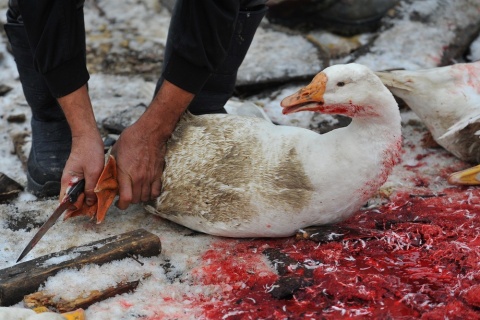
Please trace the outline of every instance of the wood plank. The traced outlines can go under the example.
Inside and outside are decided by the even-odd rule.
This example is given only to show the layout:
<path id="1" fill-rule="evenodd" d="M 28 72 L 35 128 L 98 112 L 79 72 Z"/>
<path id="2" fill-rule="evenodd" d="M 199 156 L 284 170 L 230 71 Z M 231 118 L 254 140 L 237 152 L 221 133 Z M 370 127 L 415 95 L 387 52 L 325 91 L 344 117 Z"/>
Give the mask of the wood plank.
<path id="1" fill-rule="evenodd" d="M 143 229 L 138 229 L 133 231 L 86 244 L 81 246 L 75 247 L 27 261 L 5 269 L 0 270 L 0 306 L 8 306 L 14 304 L 22 300 L 25 295 L 35 292 L 42 283 L 49 277 L 54 275 L 61 270 L 67 268 L 73 268 L 78 269 L 87 264 L 96 264 L 101 265 L 116 260 L 120 260 L 129 257 L 141 256 L 145 257 L 158 256 L 161 252 L 161 243 L 159 237 Z"/>
<path id="2" fill-rule="evenodd" d="M 93 290 L 87 295 L 84 294 L 72 300 L 65 300 L 54 295 L 48 294 L 42 291 L 30 294 L 24 297 L 24 306 L 31 309 L 45 307 L 50 310 L 54 310 L 61 313 L 70 312 L 79 309 L 86 309 L 91 305 L 117 295 L 134 291 L 140 282 L 140 280 L 127 282 L 122 282 L 113 287 L 109 287 L 102 290 Z"/>

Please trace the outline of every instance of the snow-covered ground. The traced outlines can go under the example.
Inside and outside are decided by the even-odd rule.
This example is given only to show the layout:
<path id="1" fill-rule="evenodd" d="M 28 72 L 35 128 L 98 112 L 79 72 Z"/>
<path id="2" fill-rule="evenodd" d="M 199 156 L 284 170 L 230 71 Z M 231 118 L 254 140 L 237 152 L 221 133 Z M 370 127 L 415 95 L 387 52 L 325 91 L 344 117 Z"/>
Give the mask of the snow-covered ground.
<path id="1" fill-rule="evenodd" d="M 162 243 L 162 252 L 158 257 L 140 258 L 143 265 L 132 259 L 112 262 L 102 266 L 90 265 L 78 270 L 62 270 L 39 288 L 64 299 L 71 299 L 127 281 L 142 280 L 135 292 L 120 295 L 95 304 L 86 309 L 87 320 L 112 319 L 195 319 L 208 318 L 212 308 L 224 308 L 223 319 L 256 318 L 254 312 L 229 311 L 228 306 L 238 302 L 224 298 L 247 286 L 247 280 L 221 273 L 221 267 L 230 263 L 244 264 L 260 283 L 277 277 L 274 266 L 260 251 L 271 246 L 283 247 L 280 241 L 223 239 L 195 232 L 147 213 L 141 205 L 132 205 L 123 212 L 112 206 L 103 224 L 96 225 L 83 218 L 58 221 L 29 255 L 26 260 L 136 229 L 143 228 L 159 236 Z M 169 11 L 155 0 L 129 1 L 100 0 L 87 2 L 85 13 L 91 59 L 89 65 L 92 72 L 89 88 L 99 127 L 105 118 L 140 103 L 148 104 L 153 92 L 156 69 L 161 63 L 161 54 L 168 29 Z M 349 54 L 333 59 L 332 64 L 355 59 L 373 69 L 434 67 L 441 59 L 442 49 L 453 40 L 452 25 L 470 22 L 480 11 L 480 4 L 475 12 L 463 11 L 459 1 L 407 1 L 397 9 L 404 12 L 403 18 L 392 19 L 395 25 L 378 36 L 370 52 L 357 58 Z M 318 48 L 303 35 L 286 33 L 273 28 L 265 21 L 258 32 L 251 49 L 239 74 L 239 82 L 262 82 L 287 76 L 312 75 L 324 68 L 324 62 L 319 59 Z M 461 169 L 468 166 L 443 150 L 424 148 L 421 141 L 427 130 L 410 110 L 404 109 L 402 113 L 404 142 L 404 152 L 401 163 L 397 166 L 380 193 L 368 203 L 371 209 L 394 198 L 395 194 L 419 189 L 418 175 L 429 181 L 424 190 L 435 193 L 446 189 L 445 172 Z M 19 132 L 29 132 L 29 110 L 24 100 L 14 61 L 6 47 L 6 38 L 4 32 L 0 36 L 0 83 L 13 88 L 10 92 L 0 97 L 0 171 L 25 186 L 27 177 L 19 159 L 14 153 L 11 136 Z M 13 266 L 20 252 L 36 231 L 36 227 L 48 218 L 58 203 L 55 199 L 39 200 L 25 190 L 14 201 L 0 205 L 0 269 Z M 336 122 L 333 118 L 304 113 L 289 117 L 282 115 L 279 105 L 280 100 L 300 87 L 299 82 L 269 90 L 247 99 L 263 108 L 274 122 L 316 129 L 318 122 Z M 417 23 L 407 19 L 414 11 L 419 15 L 427 15 L 438 11 L 438 6 L 447 3 L 457 7 L 455 15 L 432 22 L 430 28 L 420 28 Z M 467 59 L 480 60 L 480 37 L 471 45 Z M 31 219 L 31 228 L 18 230 L 11 225 L 22 219 Z M 8 115 L 26 114 L 25 123 L 7 122 Z M 141 73 L 140 63 L 128 65 L 128 56 L 143 61 L 147 76 Z M 121 61 L 107 68 L 100 65 L 110 55 Z M 7 0 L 0 0 L 0 21 L 4 24 Z M 326 308 L 326 314 L 343 315 L 339 308 Z M 213 280 L 217 266 L 219 276 Z M 99 7 L 106 14 L 100 15 Z M 293 239 L 284 239 L 289 244 Z M 24 306 L 21 301 L 15 306 Z"/>

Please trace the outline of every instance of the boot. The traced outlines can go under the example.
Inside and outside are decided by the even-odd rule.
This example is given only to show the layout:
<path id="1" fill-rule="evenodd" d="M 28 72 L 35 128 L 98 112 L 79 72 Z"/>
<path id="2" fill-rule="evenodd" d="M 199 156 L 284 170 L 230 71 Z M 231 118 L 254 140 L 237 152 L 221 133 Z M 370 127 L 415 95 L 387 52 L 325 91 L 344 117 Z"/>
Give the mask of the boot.
<path id="1" fill-rule="evenodd" d="M 267 12 L 267 6 L 261 5 L 256 7 L 256 10 L 239 12 L 232 40 L 225 59 L 219 67 L 209 78 L 200 92 L 195 97 L 188 108 L 189 112 L 195 115 L 217 113 L 226 113 L 224 106 L 233 94 L 236 82 L 237 72 L 247 53 L 259 24 Z M 170 37 L 167 41 L 165 53 L 165 61 L 168 60 L 171 43 Z M 163 77 L 158 81 L 155 93 L 159 90 L 160 86 L 163 81 Z M 257 1 L 262 3 L 265 1 Z"/>
<path id="2" fill-rule="evenodd" d="M 269 13 L 267 18 L 270 22 L 283 25 L 292 28 L 303 28 L 310 29 L 321 28 L 343 36 L 351 36 L 362 33 L 376 31 L 380 26 L 381 20 L 385 14 L 399 2 L 398 0 L 343 0 L 339 1 L 331 0 L 283 0 L 271 3 Z"/>
<path id="3" fill-rule="evenodd" d="M 22 23 L 7 23 L 4 27 L 10 42 L 13 55 L 15 59 L 25 97 L 32 111 L 31 125 L 32 129 L 32 145 L 27 164 L 27 189 L 36 196 L 43 197 L 57 196 L 60 192 L 60 182 L 64 166 L 69 156 L 71 148 L 71 131 L 63 112 L 57 101 L 51 94 L 42 76 L 35 70 L 32 53 L 28 44 L 28 38 Z M 12 11 L 8 17 L 10 21 Z"/>
<path id="4" fill-rule="evenodd" d="M 32 143 L 30 152 L 27 163 L 27 189 L 38 197 L 45 197 L 58 196 L 60 193 L 60 182 L 65 164 L 69 156 L 71 148 L 71 135 L 70 128 L 66 120 L 54 121 L 40 121 L 32 118 L 31 122 L 32 132 Z"/>

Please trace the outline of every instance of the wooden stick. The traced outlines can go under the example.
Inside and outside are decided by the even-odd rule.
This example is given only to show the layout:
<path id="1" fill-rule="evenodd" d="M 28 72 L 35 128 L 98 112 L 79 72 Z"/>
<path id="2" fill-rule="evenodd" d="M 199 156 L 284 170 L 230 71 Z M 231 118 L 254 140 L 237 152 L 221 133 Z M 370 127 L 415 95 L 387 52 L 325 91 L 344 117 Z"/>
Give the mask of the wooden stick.
<path id="1" fill-rule="evenodd" d="M 104 239 L 80 246 L 72 248 L 24 262 L 8 268 L 0 270 L 0 306 L 8 306 L 16 303 L 23 299 L 24 295 L 35 292 L 42 283 L 49 277 L 54 275 L 61 270 L 67 268 L 73 268 L 78 269 L 87 264 L 96 264 L 100 265 L 115 260 L 120 260 L 128 257 L 137 256 L 149 257 L 159 255 L 161 251 L 161 243 L 159 237 L 143 229 L 139 229 L 133 231 Z M 55 263 L 55 260 L 62 262 Z"/>
<path id="2" fill-rule="evenodd" d="M 25 296 L 24 299 L 24 303 L 25 307 L 32 309 L 40 307 L 46 307 L 62 313 L 73 311 L 79 309 L 79 308 L 84 309 L 97 302 L 116 296 L 116 295 L 134 291 L 138 285 L 140 281 L 136 281 L 126 282 L 122 282 L 113 287 L 109 287 L 102 290 L 94 290 L 85 296 L 80 296 L 72 300 L 65 300 L 62 298 L 58 298 L 52 294 L 48 294 L 43 291 L 36 292 Z"/>

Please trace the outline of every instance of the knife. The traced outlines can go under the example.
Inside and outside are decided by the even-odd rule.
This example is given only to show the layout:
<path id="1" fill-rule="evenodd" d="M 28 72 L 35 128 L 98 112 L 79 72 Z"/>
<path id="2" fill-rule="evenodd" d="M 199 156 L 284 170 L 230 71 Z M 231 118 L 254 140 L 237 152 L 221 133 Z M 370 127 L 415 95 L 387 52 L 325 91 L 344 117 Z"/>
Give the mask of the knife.
<path id="1" fill-rule="evenodd" d="M 67 192 L 61 203 L 49 218 L 40 228 L 22 252 L 16 262 L 18 263 L 21 260 L 30 252 L 45 234 L 55 223 L 65 210 L 67 210 L 71 205 L 77 201 L 78 197 L 84 190 L 86 180 L 82 179 L 72 185 Z"/>

